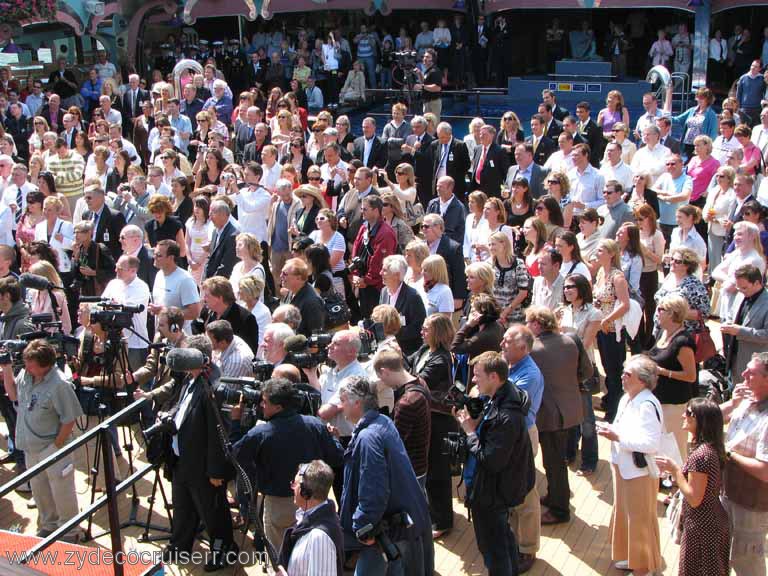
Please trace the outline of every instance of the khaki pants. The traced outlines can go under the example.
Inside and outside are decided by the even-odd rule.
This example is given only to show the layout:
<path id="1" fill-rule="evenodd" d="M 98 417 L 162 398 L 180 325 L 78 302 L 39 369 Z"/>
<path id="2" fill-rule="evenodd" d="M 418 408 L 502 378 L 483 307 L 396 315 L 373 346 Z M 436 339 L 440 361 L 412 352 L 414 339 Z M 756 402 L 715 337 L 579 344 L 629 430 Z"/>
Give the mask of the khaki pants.
<path id="1" fill-rule="evenodd" d="M 657 507 L 658 479 L 647 476 L 626 480 L 622 478 L 616 465 L 612 465 L 614 502 L 610 528 L 612 547 L 612 561 L 628 561 L 629 569 L 641 573 L 652 571 L 662 571 L 662 560 L 660 550 L 660 534 L 656 511 Z"/>
<path id="2" fill-rule="evenodd" d="M 279 252 L 271 251 L 270 258 L 270 266 L 272 275 L 274 280 L 276 296 L 279 296 L 281 284 L 280 276 L 285 263 L 290 257 L 290 252 Z"/>
<path id="3" fill-rule="evenodd" d="M 54 531 L 79 513 L 71 453 L 29 480 L 33 495 L 38 511 L 38 530 Z M 52 442 L 48 447 L 39 452 L 25 450 L 26 465 L 28 469 L 43 461 L 58 450 Z"/>
<path id="4" fill-rule="evenodd" d="M 69 205 L 71 215 L 74 218 L 77 201 L 85 194 L 82 192 L 70 196 L 66 196 L 66 199 Z"/>
<path id="5" fill-rule="evenodd" d="M 437 98 L 437 99 L 423 102 L 423 113 L 425 114 L 430 112 L 436 115 L 437 119 L 436 123 L 440 121 L 441 112 L 442 108 L 442 102 L 441 98 Z"/>
<path id="6" fill-rule="evenodd" d="M 686 408 L 686 404 L 661 404 L 665 426 L 667 431 L 672 433 L 675 437 L 683 462 L 685 462 L 688 454 L 688 432 L 682 428 L 682 417 Z"/>
<path id="7" fill-rule="evenodd" d="M 266 538 L 278 552 L 282 544 L 285 530 L 293 525 L 296 520 L 295 516 L 296 508 L 292 497 L 281 497 L 266 495 L 264 497 L 264 527 Z"/>
<path id="8" fill-rule="evenodd" d="M 520 554 L 536 555 L 540 547 L 541 523 L 541 507 L 539 494 L 535 482 L 533 487 L 527 495 L 523 503 L 510 510 L 510 526 L 517 540 Z M 528 429 L 535 460 L 538 451 L 538 430 L 535 424 Z"/>
<path id="9" fill-rule="evenodd" d="M 732 540 L 730 560 L 731 567 L 737 576 L 766 576 L 766 534 L 768 534 L 768 512 L 752 510 L 743 507 L 723 496 L 721 500 L 730 518 Z"/>

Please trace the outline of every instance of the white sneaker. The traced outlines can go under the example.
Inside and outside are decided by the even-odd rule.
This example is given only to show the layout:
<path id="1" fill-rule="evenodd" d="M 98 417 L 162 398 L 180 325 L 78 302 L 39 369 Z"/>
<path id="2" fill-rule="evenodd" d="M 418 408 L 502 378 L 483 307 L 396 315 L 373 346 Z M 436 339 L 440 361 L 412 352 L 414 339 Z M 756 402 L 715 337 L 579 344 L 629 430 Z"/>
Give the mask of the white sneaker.
<path id="1" fill-rule="evenodd" d="M 628 571 L 630 570 L 629 566 L 628 561 L 624 560 L 623 561 L 619 561 L 614 564 L 614 567 L 619 570 Z"/>

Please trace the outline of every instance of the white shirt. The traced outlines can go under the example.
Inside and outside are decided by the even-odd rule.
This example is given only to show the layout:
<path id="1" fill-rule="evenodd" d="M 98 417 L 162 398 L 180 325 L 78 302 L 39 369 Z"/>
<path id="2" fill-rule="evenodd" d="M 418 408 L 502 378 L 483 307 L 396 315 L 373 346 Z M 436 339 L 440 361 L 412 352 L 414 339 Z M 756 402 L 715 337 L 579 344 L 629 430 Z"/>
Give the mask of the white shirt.
<path id="1" fill-rule="evenodd" d="M 733 134 L 730 139 L 726 139 L 720 134 L 713 142 L 712 156 L 719 161 L 721 165 L 725 165 L 727 162 L 727 157 L 729 153 L 736 149 L 741 149 L 742 147 L 735 136 Z"/>
<path id="2" fill-rule="evenodd" d="M 271 196 L 265 188 L 260 186 L 254 190 L 249 187 L 242 188 L 238 194 L 234 195 L 233 199 L 238 207 L 238 218 L 242 231 L 253 234 L 260 242 L 267 241 L 267 224 L 271 207 Z"/>
<path id="3" fill-rule="evenodd" d="M 147 322 L 147 307 L 150 297 L 150 291 L 148 285 L 137 276 L 128 286 L 121 280 L 116 278 L 110 281 L 104 291 L 101 297 L 110 299 L 120 304 L 135 306 L 141 305 L 145 307 L 143 311 L 132 315 L 133 329 L 139 336 L 127 329 L 124 330 L 124 335 L 127 339 L 128 348 L 135 349 L 147 349 L 148 343 L 144 340 L 148 339 Z"/>
<path id="4" fill-rule="evenodd" d="M 583 173 L 580 173 L 578 169 L 574 168 L 568 175 L 571 189 L 570 194 L 572 201 L 578 201 L 584 203 L 586 208 L 596 208 L 605 203 L 602 194 L 605 182 L 605 178 L 593 166 L 588 164 Z M 573 213 L 580 215 L 584 209 L 575 208 Z"/>
<path id="5" fill-rule="evenodd" d="M 174 417 L 174 422 L 177 430 L 180 428 L 183 422 L 190 405 L 194 392 L 195 380 L 190 380 L 183 389 L 178 409 Z M 178 436 L 176 433 L 172 438 L 172 448 L 175 454 L 179 456 Z"/>
<path id="6" fill-rule="evenodd" d="M 368 165 L 368 160 L 371 152 L 374 139 L 375 136 L 369 139 L 364 137 L 364 144 L 363 163 L 364 167 Z"/>
<path id="7" fill-rule="evenodd" d="M 105 120 L 112 124 L 122 124 L 122 116 L 120 112 L 113 108 L 110 108 L 109 112 L 104 115 Z"/>
<path id="8" fill-rule="evenodd" d="M 251 377 L 253 372 L 252 363 L 254 356 L 252 351 L 247 343 L 240 336 L 235 335 L 232 341 L 225 351 L 213 351 L 213 361 L 220 367 L 222 376 L 232 378 Z"/>
<path id="9" fill-rule="evenodd" d="M 59 261 L 59 272 L 69 272 L 71 269 L 71 260 L 67 251 L 71 250 L 74 240 L 74 236 L 73 223 L 57 218 L 53 228 L 53 233 L 49 241 L 47 230 L 47 222 L 45 219 L 38 223 L 35 228 L 35 240 L 46 242 L 56 251 Z M 55 239 L 57 234 L 62 234 L 62 240 Z"/>
<path id="10" fill-rule="evenodd" d="M 651 456 L 646 456 L 646 461 L 651 462 L 658 451 L 664 424 L 664 419 L 661 406 L 651 390 L 644 389 L 631 399 L 626 393 L 621 397 L 617 411 L 617 415 L 613 423 L 613 427 L 620 439 L 611 443 L 611 462 L 617 465 L 620 474 L 623 479 L 628 480 L 649 475 L 649 467 L 639 468 L 633 462 L 632 452 L 641 452 Z"/>
<path id="11" fill-rule="evenodd" d="M 359 376 L 365 378 L 367 375 L 364 367 L 358 361 L 354 361 L 340 371 L 336 368 L 325 370 L 321 373 L 319 380 L 321 388 L 321 400 L 323 404 L 331 404 L 337 407 L 341 408 L 341 403 L 339 395 L 339 389 L 344 380 L 351 376 Z M 347 421 L 341 410 L 329 423 L 339 430 L 340 436 L 351 436 L 354 429 L 353 425 Z"/>
<path id="12" fill-rule="evenodd" d="M 266 163 L 262 163 L 263 173 L 260 184 L 270 192 L 274 190 L 277 182 L 280 178 L 282 170 L 282 166 L 276 161 L 272 167 L 268 167 Z"/>
<path id="13" fill-rule="evenodd" d="M 9 207 L 2 204 L 0 204 L 0 245 L 15 246 L 15 242 L 13 232 L 14 214 Z"/>
<path id="14" fill-rule="evenodd" d="M 752 128 L 751 140 L 764 154 L 768 145 L 768 128 L 764 127 L 761 123 Z"/>
<path id="15" fill-rule="evenodd" d="M 575 167 L 570 152 L 566 155 L 562 150 L 558 150 L 552 154 L 551 154 L 543 166 L 543 170 L 550 172 L 562 172 L 567 173 Z"/>
<path id="16" fill-rule="evenodd" d="M 667 157 L 671 152 L 668 147 L 658 144 L 652 149 L 647 145 L 638 149 L 633 158 L 630 167 L 633 173 L 637 174 L 641 172 L 649 172 L 651 176 L 651 186 L 655 183 L 658 178 L 665 170 L 665 161 Z"/>
<path id="17" fill-rule="evenodd" d="M 169 307 L 174 306 L 182 309 L 187 306 L 200 302 L 200 298 L 195 280 L 192 277 L 186 270 L 177 267 L 173 273 L 166 277 L 164 272 L 160 269 L 157 273 L 152 291 L 152 300 L 154 304 L 161 305 L 165 307 Z M 184 331 L 191 335 L 191 321 L 186 321 L 184 327 Z"/>
<path id="18" fill-rule="evenodd" d="M 19 187 L 11 182 L 9 182 L 4 191 L 2 197 L 2 203 L 9 207 L 18 204 L 18 198 L 17 198 Z M 29 192 L 38 190 L 37 186 L 29 182 L 27 182 L 21 186 L 21 206 L 17 206 L 17 210 L 21 210 L 23 214 L 26 209 L 27 203 L 26 199 Z M 14 216 L 13 223 L 13 229 L 18 228 Z"/>
<path id="19" fill-rule="evenodd" d="M 616 166 L 613 166 L 608 159 L 602 165 L 599 172 L 604 176 L 606 183 L 610 180 L 617 180 L 622 186 L 624 191 L 627 192 L 632 189 L 633 181 L 633 174 L 631 169 L 621 159 Z"/>
<path id="20" fill-rule="evenodd" d="M 251 314 L 255 317 L 258 326 L 259 346 L 262 345 L 266 330 L 268 326 L 272 321 L 271 312 L 267 306 L 259 300 L 251 311 Z"/>

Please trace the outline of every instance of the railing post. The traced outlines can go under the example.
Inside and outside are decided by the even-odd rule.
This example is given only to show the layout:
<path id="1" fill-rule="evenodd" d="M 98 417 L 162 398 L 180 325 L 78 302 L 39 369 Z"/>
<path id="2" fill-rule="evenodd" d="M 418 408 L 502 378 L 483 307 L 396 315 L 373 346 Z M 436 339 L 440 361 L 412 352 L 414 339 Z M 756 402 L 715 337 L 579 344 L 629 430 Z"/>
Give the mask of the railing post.
<path id="1" fill-rule="evenodd" d="M 113 571 L 115 576 L 123 576 L 124 572 L 122 562 L 124 558 L 122 547 L 118 506 L 115 489 L 116 482 L 113 461 L 113 451 L 112 440 L 110 432 L 110 427 L 106 426 L 101 431 L 101 437 L 102 450 L 104 461 L 104 472 L 105 492 L 107 500 L 107 507 L 113 558 Z"/>

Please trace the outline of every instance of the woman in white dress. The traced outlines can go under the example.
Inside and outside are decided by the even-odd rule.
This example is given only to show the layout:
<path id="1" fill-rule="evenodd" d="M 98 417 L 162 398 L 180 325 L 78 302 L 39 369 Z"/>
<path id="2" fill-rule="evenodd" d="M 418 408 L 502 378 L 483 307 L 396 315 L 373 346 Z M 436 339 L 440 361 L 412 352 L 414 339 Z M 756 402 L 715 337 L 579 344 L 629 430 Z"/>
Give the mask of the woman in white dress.
<path id="1" fill-rule="evenodd" d="M 35 240 L 47 242 L 58 255 L 58 273 L 68 279 L 71 268 L 71 258 L 67 252 L 71 250 L 74 240 L 74 232 L 72 223 L 61 218 L 63 207 L 62 201 L 57 196 L 50 196 L 43 201 L 43 211 L 44 219 L 35 226 Z"/>
<path id="2" fill-rule="evenodd" d="M 205 196 L 199 195 L 194 200 L 193 215 L 185 223 L 186 233 L 187 255 L 190 273 L 200 287 L 203 271 L 208 258 L 208 250 L 214 228 L 209 218 L 210 203 Z"/>
<path id="3" fill-rule="evenodd" d="M 483 261 L 481 255 L 475 250 L 475 246 L 482 244 L 486 236 L 488 225 L 484 215 L 484 208 L 488 198 L 484 192 L 478 190 L 469 194 L 468 201 L 469 213 L 466 220 L 465 229 L 465 234 L 463 246 L 463 254 L 466 263 Z"/>
<path id="4" fill-rule="evenodd" d="M 230 276 L 230 282 L 233 288 L 235 298 L 239 300 L 239 283 L 241 278 L 249 276 L 256 276 L 266 282 L 266 274 L 262 263 L 262 253 L 260 243 L 254 234 L 246 233 L 239 233 L 236 238 L 236 254 L 240 261 L 234 267 Z"/>

